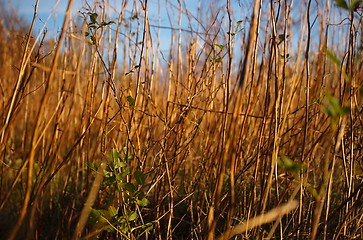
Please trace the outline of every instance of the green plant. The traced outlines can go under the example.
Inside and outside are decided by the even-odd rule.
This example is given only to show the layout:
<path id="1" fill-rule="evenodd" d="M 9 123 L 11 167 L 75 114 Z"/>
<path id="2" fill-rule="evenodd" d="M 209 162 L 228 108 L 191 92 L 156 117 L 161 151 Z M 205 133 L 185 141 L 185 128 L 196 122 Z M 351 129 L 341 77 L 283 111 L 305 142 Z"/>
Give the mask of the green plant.
<path id="1" fill-rule="evenodd" d="M 139 236 L 149 232 L 153 227 L 152 223 L 145 223 L 142 218 L 142 208 L 147 206 L 151 203 L 147 198 L 145 193 L 142 189 L 145 183 L 145 175 L 138 169 L 132 169 L 129 162 L 133 160 L 133 156 L 128 151 L 125 147 L 122 154 L 113 148 L 110 152 L 106 169 L 104 171 L 104 178 L 103 189 L 108 188 L 120 199 L 116 199 L 117 205 L 112 200 L 110 205 L 105 209 L 92 209 L 89 219 L 89 223 L 93 228 L 97 232 L 107 231 L 112 233 L 116 232 L 125 237 L 129 237 L 137 231 Z M 94 170 L 96 169 L 91 163 L 89 167 Z"/>
<path id="2" fill-rule="evenodd" d="M 354 0 L 350 1 L 349 5 L 345 0 L 335 0 L 335 4 L 339 7 L 346 10 L 353 11 L 357 11 L 358 8 L 362 5 L 363 1 L 361 0 Z"/>
<path id="3" fill-rule="evenodd" d="M 295 162 L 288 157 L 283 155 L 277 159 L 277 164 L 285 170 L 293 175 L 297 175 L 302 169 L 302 163 L 300 162 Z"/>
<path id="4" fill-rule="evenodd" d="M 323 102 L 323 108 L 322 110 L 332 119 L 333 123 L 336 123 L 340 117 L 345 115 L 349 114 L 351 108 L 342 106 L 337 98 L 333 96 L 328 94 L 325 98 Z"/>
<path id="5" fill-rule="evenodd" d="M 88 30 L 85 32 L 85 36 L 90 38 L 89 39 L 90 44 L 95 45 L 99 44 L 98 43 L 97 34 L 98 34 L 98 30 L 102 29 L 107 26 L 109 26 L 116 23 L 113 21 L 103 21 L 99 22 L 98 19 L 99 15 L 95 12 L 87 11 L 89 12 L 80 12 L 86 20 L 88 17 L 88 21 L 86 21 L 87 27 Z"/>

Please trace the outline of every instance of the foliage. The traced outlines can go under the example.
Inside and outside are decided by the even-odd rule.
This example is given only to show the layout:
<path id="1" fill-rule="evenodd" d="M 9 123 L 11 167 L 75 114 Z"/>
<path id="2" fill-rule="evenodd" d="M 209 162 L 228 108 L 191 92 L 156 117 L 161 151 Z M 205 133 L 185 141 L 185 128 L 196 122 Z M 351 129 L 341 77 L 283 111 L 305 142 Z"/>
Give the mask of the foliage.
<path id="1" fill-rule="evenodd" d="M 288 157 L 286 156 L 280 156 L 282 157 L 278 158 L 278 162 L 277 160 L 278 165 L 287 171 L 294 175 L 298 174 L 302 169 L 302 164 L 299 162 L 295 162 Z"/>
<path id="2" fill-rule="evenodd" d="M 335 122 L 342 116 L 349 114 L 350 110 L 350 108 L 348 107 L 342 107 L 337 98 L 333 96 L 329 95 L 327 95 L 324 100 L 323 109 L 323 110 L 328 116 L 332 118 L 333 122 Z"/>
<path id="3" fill-rule="evenodd" d="M 361 0 L 354 0 L 350 1 L 349 6 L 348 3 L 347 4 L 346 0 L 335 0 L 335 4 L 339 7 L 346 10 L 353 11 L 357 11 L 360 6 L 362 5 L 363 1 Z"/>
<path id="4" fill-rule="evenodd" d="M 114 233 L 116 232 L 126 237 L 130 234 L 134 234 L 135 231 L 142 231 L 138 234 L 149 233 L 153 227 L 152 223 L 148 223 L 140 222 L 142 208 L 147 206 L 151 203 L 146 197 L 145 193 L 142 189 L 145 183 L 145 176 L 139 169 L 133 170 L 130 165 L 130 161 L 134 159 L 125 147 L 123 150 L 123 154 L 121 154 L 114 148 L 110 150 L 109 156 L 109 160 L 107 167 L 104 171 L 104 189 L 109 188 L 114 189 L 114 194 L 122 197 L 117 201 L 122 204 L 117 206 L 109 205 L 106 210 L 92 208 L 88 223 L 92 226 L 94 230 L 99 231 L 104 229 L 108 232 Z M 90 169 L 94 169 L 93 165 Z"/>
<path id="5" fill-rule="evenodd" d="M 85 36 L 90 38 L 89 39 L 90 44 L 95 45 L 97 45 L 97 31 L 107 26 L 109 26 L 115 23 L 114 21 L 103 21 L 99 22 L 98 19 L 99 16 L 98 15 L 96 12 L 92 12 L 88 11 L 90 12 L 81 12 L 85 19 L 88 17 L 89 21 L 86 22 L 87 24 L 88 31 L 85 32 Z"/>

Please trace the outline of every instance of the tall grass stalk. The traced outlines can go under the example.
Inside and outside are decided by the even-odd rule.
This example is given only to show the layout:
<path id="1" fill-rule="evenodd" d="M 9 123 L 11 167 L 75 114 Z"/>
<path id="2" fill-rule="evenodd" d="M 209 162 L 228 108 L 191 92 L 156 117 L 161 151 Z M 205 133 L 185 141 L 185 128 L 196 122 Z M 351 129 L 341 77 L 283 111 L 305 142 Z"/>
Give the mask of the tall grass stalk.
<path id="1" fill-rule="evenodd" d="M 307 1 L 198 1 L 193 10 L 187 1 L 121 1 L 117 7 L 106 1 L 92 4 L 87 3 L 78 11 L 73 11 L 70 0 L 61 30 L 56 37 L 48 33 L 35 34 L 39 2 L 35 0 L 33 21 L 29 25 L 18 16 L 10 16 L 6 5 L 1 5 L 0 38 L 0 178 L 0 236 L 9 239 L 76 239 L 80 238 L 157 239 L 358 239 L 363 237 L 362 206 L 363 153 L 362 122 L 362 10 L 354 5 L 356 1 Z"/>

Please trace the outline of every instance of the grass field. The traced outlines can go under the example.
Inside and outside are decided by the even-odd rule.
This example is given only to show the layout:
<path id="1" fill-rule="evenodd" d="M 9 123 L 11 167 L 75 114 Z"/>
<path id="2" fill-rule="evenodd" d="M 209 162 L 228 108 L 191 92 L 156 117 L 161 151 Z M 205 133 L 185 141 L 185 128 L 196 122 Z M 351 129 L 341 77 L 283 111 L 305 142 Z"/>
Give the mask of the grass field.
<path id="1" fill-rule="evenodd" d="M 184 1 L 159 1 L 159 7 L 167 7 L 169 23 L 160 25 L 161 14 L 149 17 L 148 1 L 120 1 L 117 12 L 105 1 L 85 6 L 76 16 L 66 13 L 64 24 L 57 36 L 35 35 L 32 24 L 4 9 L 0 13 L 0 238 L 7 239 L 283 239 L 363 239 L 363 123 L 362 16 L 361 1 L 312 1 L 265 1 L 227 1 L 204 5 L 193 16 Z M 170 32 L 167 42 L 161 31 Z M 239 19 L 242 11 L 245 18 Z"/>

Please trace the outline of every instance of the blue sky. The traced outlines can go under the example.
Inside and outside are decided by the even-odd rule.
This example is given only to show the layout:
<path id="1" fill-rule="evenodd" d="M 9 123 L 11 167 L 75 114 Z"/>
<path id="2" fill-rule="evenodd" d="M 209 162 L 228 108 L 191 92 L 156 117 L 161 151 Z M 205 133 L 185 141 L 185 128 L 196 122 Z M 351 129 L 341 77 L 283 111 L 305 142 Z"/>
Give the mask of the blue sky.
<path id="1" fill-rule="evenodd" d="M 167 28 L 160 28 L 160 48 L 164 56 L 168 56 L 170 48 L 172 31 L 168 27 L 178 28 L 178 0 L 148 0 L 148 10 L 149 20 L 151 25 L 158 25 L 159 7 L 160 5 L 160 25 Z M 49 18 L 46 27 L 48 31 L 47 38 L 58 37 L 68 2 L 67 0 L 39 0 L 38 17 L 33 34 L 35 35 L 40 34 L 45 21 Z M 182 6 L 184 10 L 182 17 L 182 28 L 184 29 L 196 31 L 198 23 L 196 20 L 198 7 L 198 0 L 181 0 Z M 33 16 L 34 7 L 36 0 L 3 0 L 9 1 L 18 14 L 23 17 L 26 21 L 30 22 Z M 226 20 L 225 7 L 224 8 L 225 1 L 213 0 L 200 0 L 201 14 L 205 16 L 213 11 L 219 12 L 219 21 Z M 246 4 L 251 0 L 245 1 L 231 0 L 234 6 L 234 23 L 249 16 L 251 12 L 251 4 Z M 96 1 L 88 0 L 74 0 L 72 15 L 73 19 L 81 18 L 79 11 L 87 12 L 83 7 L 88 4 L 91 5 Z M 110 20 L 117 22 L 117 18 L 123 1 L 118 0 L 103 1 L 108 2 L 112 7 L 108 9 L 110 16 Z M 155 26 L 150 28 L 155 42 L 156 39 L 157 29 Z M 130 11 L 133 4 L 132 0 L 128 1 L 127 14 L 131 15 Z M 224 33 L 228 31 L 228 26 L 223 26 Z M 182 43 L 187 43 L 186 39 L 182 39 Z M 188 19 L 188 13 L 191 20 L 189 23 Z M 237 55 L 240 56 L 241 52 L 237 52 Z M 140 0 L 136 3 L 140 6 Z M 205 31 L 199 28 L 199 31 L 203 32 Z M 204 27 L 209 27 L 206 23 Z M 189 25 L 191 21 L 192 26 Z M 133 25 L 136 27 L 136 23 Z"/>
<path id="2" fill-rule="evenodd" d="M 49 17 L 49 20 L 46 25 L 48 32 L 48 36 L 56 36 L 60 29 L 68 2 L 65 0 L 40 0 L 38 10 L 38 18 L 35 25 L 34 34 L 39 34 L 44 24 L 43 24 Z M 176 0 L 148 0 L 148 4 L 150 24 L 157 25 L 158 23 L 158 6 L 160 2 L 161 25 L 167 27 L 174 26 L 177 22 L 178 12 L 176 8 L 178 1 Z M 10 2 L 15 11 L 28 22 L 30 22 L 32 18 L 36 0 L 4 0 Z M 91 5 L 96 1 L 74 0 L 72 12 L 73 19 L 76 17 L 81 17 L 80 11 L 86 11 L 81 7 L 85 7 L 87 3 Z M 110 5 L 115 9 L 110 9 L 111 20 L 117 21 L 118 13 L 122 0 L 109 0 Z M 195 17 L 197 17 L 198 0 L 186 0 L 184 1 L 186 9 Z M 163 41 L 162 45 L 166 47 L 171 42 L 167 40 L 170 39 L 171 30 L 163 28 L 161 31 L 162 41 Z M 220 1 L 201 0 L 201 9 L 209 9 L 213 1 L 213 8 L 217 9 Z M 183 28 L 188 28 L 188 23 L 186 13 L 184 13 L 182 22 Z M 172 23 L 171 25 L 166 11 L 169 11 Z M 128 6 L 131 7 L 133 1 L 129 1 Z M 194 19 L 193 21 L 196 27 L 197 22 Z M 151 31 L 156 32 L 155 28 Z M 234 0 L 236 4 L 238 2 Z"/>
<path id="3" fill-rule="evenodd" d="M 34 34 L 39 34 L 43 24 L 39 19 L 45 21 L 50 15 L 50 19 L 47 24 L 48 36 L 55 37 L 58 35 L 63 19 L 68 2 L 67 0 L 40 0 L 38 11 L 38 19 L 35 27 Z M 148 0 L 149 8 L 149 13 L 150 24 L 158 25 L 158 7 L 160 3 L 161 26 L 178 28 L 178 19 L 177 0 Z M 202 14 L 209 14 L 213 11 L 216 12 L 220 11 L 219 20 L 220 22 L 224 21 L 224 26 L 222 23 L 222 29 L 225 33 L 229 27 L 225 24 L 227 19 L 226 11 L 225 7 L 221 7 L 227 1 L 209 0 L 200 0 Z M 252 9 L 253 0 L 230 0 L 232 5 L 233 17 L 233 22 L 249 19 Z M 16 12 L 26 20 L 30 22 L 33 15 L 35 0 L 3 0 L 11 3 Z M 74 0 L 73 11 L 72 10 L 73 20 L 77 17 L 81 17 L 80 11 L 87 11 L 83 8 L 88 2 L 91 6 L 95 1 L 78 0 Z M 160 28 L 161 36 L 161 47 L 166 53 L 170 47 L 170 43 L 171 29 Z M 114 8 L 109 8 L 111 20 L 117 21 L 118 14 L 122 0 L 109 0 L 103 2 L 108 2 Z M 182 8 L 187 10 L 192 16 L 197 17 L 197 8 L 198 0 L 183 0 L 179 1 L 186 4 Z M 300 1 L 294 1 L 294 7 L 292 12 L 293 18 L 299 19 L 304 12 L 301 12 L 302 6 Z M 299 23 L 294 30 L 293 43 L 292 45 L 296 46 L 301 37 L 307 33 L 301 33 Z M 190 29 L 187 12 L 184 11 L 182 21 L 183 29 Z M 319 23 L 318 20 L 312 28 L 314 38 L 313 40 L 317 40 Z M 316 7 L 312 6 L 311 21 L 317 16 Z M 191 17 L 192 29 L 197 31 L 197 21 Z M 154 35 L 153 37 L 155 40 L 157 28 L 153 27 L 151 31 Z M 235 55 L 240 56 L 242 52 L 238 52 L 239 44 L 236 43 L 237 49 Z M 130 8 L 133 2 L 130 0 L 128 6 L 128 14 L 130 14 Z M 243 33 L 240 33 L 235 40 L 238 42 Z M 262 25 L 264 28 L 263 19 L 267 16 L 266 12 L 262 17 Z M 52 11 L 57 2 L 59 2 L 54 11 Z M 264 29 L 261 29 L 261 34 L 264 34 Z M 313 41 L 312 48 L 316 45 Z M 248 28 L 248 23 L 246 26 L 246 33 Z M 170 21 L 167 13 L 169 13 Z"/>
<path id="4" fill-rule="evenodd" d="M 57 0 L 40 0 L 37 13 L 39 18 L 37 19 L 34 31 L 37 35 L 43 26 L 42 20 L 44 22 L 50 17 L 46 25 L 47 29 L 52 33 L 56 33 L 57 29 L 61 26 L 68 1 L 62 0 L 57 2 L 59 3 L 56 6 Z M 35 4 L 36 0 L 10 0 L 11 5 L 14 10 L 28 23 L 32 20 L 34 9 Z M 77 0 L 75 2 L 73 13 L 79 9 L 81 5 L 81 1 Z"/>
<path id="5" fill-rule="evenodd" d="M 51 18 L 47 25 L 48 29 L 51 29 L 55 26 L 59 27 L 61 24 L 68 2 L 69 1 L 63 0 L 58 1 L 56 0 L 39 0 L 38 14 L 39 18 L 45 21 L 51 13 Z M 4 0 L 9 1 L 16 12 L 21 16 L 28 21 L 32 20 L 35 3 L 35 0 Z M 158 4 L 159 0 L 148 0 L 149 8 L 149 16 L 151 20 L 157 20 L 158 14 Z M 168 0 L 169 4 L 167 7 L 164 0 L 160 0 L 161 5 L 160 12 L 161 10 L 162 21 L 165 24 L 167 21 L 166 8 L 172 9 L 173 5 L 177 6 L 177 0 Z M 72 12 L 73 16 L 79 15 L 78 11 L 82 9 L 83 6 L 86 6 L 86 2 L 91 5 L 96 1 L 74 0 L 73 8 Z M 187 7 L 190 12 L 196 16 L 197 4 L 198 1 L 194 0 L 186 0 L 185 2 Z M 119 10 L 121 4 L 121 0 L 109 0 L 110 5 L 115 8 L 116 11 Z M 202 0 L 201 5 L 202 9 L 206 9 L 210 5 L 211 1 L 207 0 Z M 40 29 L 43 24 L 40 22 L 38 22 L 37 27 Z M 133 1 L 129 1 L 129 7 Z M 176 17 L 174 14 L 172 17 Z"/>

